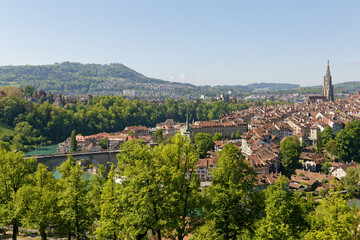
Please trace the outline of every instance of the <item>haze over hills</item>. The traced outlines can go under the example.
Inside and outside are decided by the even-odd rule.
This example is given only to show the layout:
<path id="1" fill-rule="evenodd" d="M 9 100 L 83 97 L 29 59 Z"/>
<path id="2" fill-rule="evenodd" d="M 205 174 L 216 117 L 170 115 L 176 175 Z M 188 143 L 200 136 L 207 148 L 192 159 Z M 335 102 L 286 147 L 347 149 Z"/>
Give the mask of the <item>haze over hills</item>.
<path id="1" fill-rule="evenodd" d="M 83 94 L 87 93 L 94 94 L 115 94 L 122 93 L 123 90 L 136 90 L 142 95 L 160 97 L 184 97 L 193 98 L 201 94 L 208 96 L 216 96 L 222 92 L 231 90 L 236 95 L 240 95 L 245 92 L 250 91 L 279 91 L 286 90 L 297 91 L 297 89 L 310 89 L 311 92 L 317 93 L 320 86 L 301 88 L 299 84 L 279 83 L 254 83 L 243 86 L 239 85 L 234 86 L 222 85 L 212 87 L 208 86 L 198 86 L 186 83 L 173 82 L 157 79 L 147 77 L 121 64 L 116 63 L 103 65 L 99 64 L 85 64 L 70 62 L 65 62 L 46 65 L 0 66 L 0 85 L 15 85 L 22 87 L 28 85 L 33 86 L 37 89 L 42 89 L 46 91 L 51 91 L 55 93 L 74 94 Z M 360 90 L 360 82 L 350 82 L 335 85 L 335 91 L 351 92 Z"/>

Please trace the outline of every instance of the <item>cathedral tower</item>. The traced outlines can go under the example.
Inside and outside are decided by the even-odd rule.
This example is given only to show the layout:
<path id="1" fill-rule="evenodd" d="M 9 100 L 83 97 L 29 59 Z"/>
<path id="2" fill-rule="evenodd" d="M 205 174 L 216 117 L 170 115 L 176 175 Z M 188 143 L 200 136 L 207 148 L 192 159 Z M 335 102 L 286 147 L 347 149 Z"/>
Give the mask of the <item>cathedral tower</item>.
<path id="1" fill-rule="evenodd" d="M 334 95 L 333 91 L 332 78 L 330 73 L 329 60 L 327 66 L 326 75 L 324 77 L 323 89 L 322 90 L 322 96 L 324 96 L 326 97 L 328 101 L 334 101 Z"/>

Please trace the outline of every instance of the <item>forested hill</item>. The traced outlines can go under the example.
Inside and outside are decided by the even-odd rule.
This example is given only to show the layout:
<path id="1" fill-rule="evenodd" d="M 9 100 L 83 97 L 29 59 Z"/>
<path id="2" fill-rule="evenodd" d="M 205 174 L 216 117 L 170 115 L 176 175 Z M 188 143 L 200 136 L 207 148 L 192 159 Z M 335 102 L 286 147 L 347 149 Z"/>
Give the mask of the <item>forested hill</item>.
<path id="1" fill-rule="evenodd" d="M 166 97 L 191 99 L 196 98 L 201 94 L 210 97 L 214 97 L 231 90 L 233 96 L 241 96 L 244 92 L 259 91 L 271 91 L 297 88 L 300 85 L 281 83 L 269 83 L 251 84 L 244 86 L 239 85 L 235 86 L 217 86 L 213 87 L 207 86 L 197 86 L 190 84 L 166 81 L 147 77 L 121 64 L 116 63 L 103 65 L 99 64 L 85 64 L 70 62 L 64 62 L 54 64 L 33 66 L 29 65 L 17 66 L 0 66 L 0 85 L 13 85 L 21 87 L 28 85 L 42 90 L 65 94 L 82 94 L 86 93 L 98 95 L 112 95 L 124 92 L 122 90 L 136 90 L 140 97 L 151 98 Z"/>
<path id="2" fill-rule="evenodd" d="M 106 65 L 94 64 L 85 64 L 69 62 L 64 62 L 47 65 L 43 65 L 33 66 L 29 65 L 19 66 L 4 66 L 0 67 L 0 85 L 17 85 L 21 87 L 28 85 L 33 86 L 37 89 L 41 89 L 48 91 L 67 93 L 81 93 L 102 92 L 121 91 L 125 89 L 146 90 L 148 85 L 167 85 L 175 87 L 183 87 L 187 88 L 193 86 L 189 84 L 174 83 L 157 79 L 149 78 L 121 64 L 110 64 Z"/>

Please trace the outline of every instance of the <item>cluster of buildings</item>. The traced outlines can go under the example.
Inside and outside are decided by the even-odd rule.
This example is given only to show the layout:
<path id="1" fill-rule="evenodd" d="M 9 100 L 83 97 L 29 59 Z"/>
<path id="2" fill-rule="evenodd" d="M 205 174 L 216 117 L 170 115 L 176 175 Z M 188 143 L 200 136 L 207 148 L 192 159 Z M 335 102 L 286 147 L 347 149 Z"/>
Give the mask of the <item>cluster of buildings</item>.
<path id="1" fill-rule="evenodd" d="M 300 158 L 302 169 L 298 169 L 289 179 L 289 187 L 298 191 L 309 190 L 319 192 L 330 187 L 329 183 L 335 178 L 340 179 L 346 175 L 346 169 L 350 167 L 357 167 L 357 163 L 349 163 L 345 164 L 333 161 L 323 154 L 317 154 L 311 146 L 317 142 L 319 133 L 329 126 L 337 133 L 344 128 L 346 123 L 360 117 L 360 93 L 352 95 L 350 97 L 334 101 L 334 96 L 330 69 L 328 64 L 324 81 L 322 96 L 311 96 L 304 102 L 292 104 L 270 106 L 254 107 L 241 111 L 234 112 L 217 120 L 207 121 L 194 121 L 190 123 L 188 117 L 186 123 L 179 123 L 169 119 L 151 129 L 143 126 L 129 127 L 120 132 L 111 134 L 103 133 L 87 136 L 76 136 L 79 151 L 98 151 L 102 150 L 98 143 L 104 138 L 108 138 L 108 149 L 117 150 L 123 142 L 135 139 L 140 139 L 151 145 L 158 144 L 152 133 L 161 128 L 164 137 L 173 135 L 179 132 L 191 138 L 200 132 L 209 134 L 222 133 L 226 140 L 214 141 L 214 148 L 205 159 L 200 159 L 195 170 L 204 184 L 212 180 L 211 170 L 216 167 L 219 156 L 218 152 L 222 150 L 223 146 L 228 143 L 236 144 L 241 150 L 246 159 L 258 174 L 258 187 L 262 189 L 275 182 L 280 175 L 280 144 L 283 139 L 295 135 L 303 146 Z M 66 153 L 70 151 L 70 137 L 65 142 L 58 144 L 58 153 Z M 330 162 L 331 168 L 328 175 L 320 173 L 324 162 Z M 241 139 L 231 139 L 235 134 L 241 135 Z"/>
<path id="2" fill-rule="evenodd" d="M 126 127 L 123 131 L 115 133 L 107 133 L 105 132 L 92 135 L 85 136 L 79 135 L 76 136 L 77 146 L 77 151 L 91 152 L 95 152 L 99 151 L 104 150 L 98 143 L 105 138 L 108 138 L 106 149 L 113 150 L 119 150 L 121 144 L 127 141 L 133 140 L 140 139 L 144 141 L 144 143 L 152 145 L 157 144 L 157 139 L 153 136 L 148 128 L 144 126 L 129 126 L 131 127 Z M 71 139 L 69 136 L 65 141 L 58 144 L 57 149 L 57 153 L 70 153 L 70 147 Z"/>
<path id="3" fill-rule="evenodd" d="M 225 129 L 231 131 L 240 130 L 242 134 L 240 141 L 227 140 L 238 145 L 249 164 L 253 166 L 258 175 L 258 187 L 261 189 L 275 182 L 280 175 L 280 143 L 284 138 L 295 135 L 303 146 L 302 151 L 299 159 L 303 169 L 299 169 L 289 178 L 289 187 L 298 191 L 309 190 L 319 192 L 323 189 L 329 189 L 330 183 L 334 178 L 340 179 L 346 175 L 346 170 L 350 167 L 359 167 L 356 162 L 346 163 L 336 162 L 323 154 L 316 153 L 312 147 L 318 139 L 318 134 L 328 126 L 332 127 L 335 133 L 344 128 L 346 123 L 360 117 L 360 93 L 352 95 L 348 98 L 341 99 L 334 101 L 334 96 L 330 69 L 328 64 L 324 81 L 322 96 L 310 97 L 306 102 L 284 105 L 255 107 L 222 117 L 218 122 L 200 122 L 183 127 L 183 133 L 189 132 L 193 135 L 199 132 L 205 132 L 213 135 L 217 132 L 220 132 L 229 139 L 229 134 Z M 217 152 L 225 141 L 221 143 L 215 143 L 214 152 L 209 153 L 209 157 L 200 161 L 197 172 L 203 182 L 212 180 L 211 169 L 215 167 L 218 159 Z M 331 166 L 328 175 L 320 173 L 324 162 L 329 162 Z M 227 128 L 233 124 L 237 124 L 237 128 Z"/>

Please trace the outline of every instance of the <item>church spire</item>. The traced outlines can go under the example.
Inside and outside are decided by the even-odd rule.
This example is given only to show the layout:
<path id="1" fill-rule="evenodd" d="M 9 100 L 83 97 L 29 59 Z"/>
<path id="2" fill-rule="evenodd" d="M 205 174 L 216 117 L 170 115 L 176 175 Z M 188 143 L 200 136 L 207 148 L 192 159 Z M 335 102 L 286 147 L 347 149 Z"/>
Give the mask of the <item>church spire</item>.
<path id="1" fill-rule="evenodd" d="M 190 132 L 189 121 L 189 112 L 187 109 L 186 121 L 186 125 L 185 130 L 186 132 Z"/>
<path id="2" fill-rule="evenodd" d="M 328 101 L 334 101 L 334 96 L 332 83 L 332 79 L 330 71 L 329 61 L 328 59 L 326 73 L 324 77 L 324 81 L 322 93 L 322 96 L 325 96 Z"/>
<path id="3" fill-rule="evenodd" d="M 326 76 L 330 76 L 330 81 L 331 79 L 331 77 L 329 64 L 329 60 L 328 59 L 327 65 Z"/>

